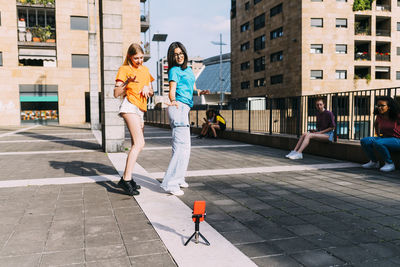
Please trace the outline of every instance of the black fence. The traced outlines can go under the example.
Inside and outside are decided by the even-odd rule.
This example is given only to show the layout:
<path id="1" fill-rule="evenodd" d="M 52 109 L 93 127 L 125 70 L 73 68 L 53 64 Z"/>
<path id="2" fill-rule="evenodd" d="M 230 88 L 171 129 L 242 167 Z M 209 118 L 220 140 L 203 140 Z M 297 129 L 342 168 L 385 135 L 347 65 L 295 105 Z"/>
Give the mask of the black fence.
<path id="1" fill-rule="evenodd" d="M 244 131 L 255 133 L 294 135 L 300 136 L 303 133 L 316 129 L 316 118 L 317 110 L 315 106 L 315 102 L 318 97 L 324 99 L 326 109 L 331 110 L 335 116 L 336 125 L 335 138 L 351 140 L 358 140 L 365 137 L 374 135 L 374 113 L 377 97 L 384 96 L 391 96 L 400 104 L 400 87 L 396 88 L 391 88 L 368 90 L 362 90 L 346 92 L 324 94 L 282 98 L 263 98 L 251 99 L 244 103 L 242 102 L 241 108 L 221 109 L 220 113 L 225 119 L 227 123 L 227 131 Z M 169 121 L 166 109 L 161 109 L 157 110 L 149 110 L 145 116 L 145 121 L 150 123 L 169 124 Z M 204 122 L 206 108 L 215 108 L 218 106 L 203 106 L 202 109 L 190 110 L 190 123 L 194 127 L 200 127 Z"/>

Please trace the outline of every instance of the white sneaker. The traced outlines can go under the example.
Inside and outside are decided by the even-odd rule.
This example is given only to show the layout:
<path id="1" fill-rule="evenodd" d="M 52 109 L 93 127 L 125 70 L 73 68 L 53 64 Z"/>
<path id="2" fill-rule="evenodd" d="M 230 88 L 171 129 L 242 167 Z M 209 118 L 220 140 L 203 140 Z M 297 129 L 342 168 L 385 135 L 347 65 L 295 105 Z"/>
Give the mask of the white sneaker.
<path id="1" fill-rule="evenodd" d="M 290 151 L 290 153 L 284 156 L 287 158 L 288 158 L 295 153 L 298 153 L 294 150 Z"/>
<path id="2" fill-rule="evenodd" d="M 294 153 L 287 158 L 294 160 L 300 159 L 303 159 L 303 154 L 298 152 L 296 152 Z"/>
<path id="3" fill-rule="evenodd" d="M 184 195 L 184 191 L 183 191 L 179 189 L 175 191 L 168 191 L 168 193 L 169 193 L 176 196 L 180 196 Z"/>
<path id="4" fill-rule="evenodd" d="M 367 163 L 362 165 L 363 168 L 370 169 L 375 169 L 379 168 L 379 162 L 375 162 L 371 160 L 372 161 L 370 161 Z"/>
<path id="5" fill-rule="evenodd" d="M 188 188 L 189 186 L 189 184 L 185 182 L 182 183 L 178 185 L 182 188 Z"/>
<path id="6" fill-rule="evenodd" d="M 381 169 L 380 167 L 380 171 L 386 172 L 390 172 L 395 170 L 395 166 L 394 163 L 385 163 L 385 164 Z"/>

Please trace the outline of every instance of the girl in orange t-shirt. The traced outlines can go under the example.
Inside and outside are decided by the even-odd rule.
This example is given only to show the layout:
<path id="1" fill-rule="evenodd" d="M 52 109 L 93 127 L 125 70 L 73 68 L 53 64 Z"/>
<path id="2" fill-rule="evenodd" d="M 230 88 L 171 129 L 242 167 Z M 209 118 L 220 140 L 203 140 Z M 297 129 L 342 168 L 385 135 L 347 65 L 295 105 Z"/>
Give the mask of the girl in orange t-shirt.
<path id="1" fill-rule="evenodd" d="M 124 63 L 119 69 L 116 79 L 114 91 L 114 97 L 118 97 L 123 96 L 124 98 L 119 110 L 119 114 L 124 120 L 131 134 L 132 146 L 127 158 L 125 170 L 123 176 L 118 184 L 131 196 L 140 194 L 139 193 L 140 186 L 131 178 L 134 165 L 140 152 L 143 148 L 145 143 L 143 133 L 144 122 L 143 117 L 144 113 L 147 109 L 147 98 L 154 94 L 151 83 L 154 79 L 150 74 L 148 68 L 143 66 L 144 52 L 140 45 L 133 43 L 128 49 Z"/>

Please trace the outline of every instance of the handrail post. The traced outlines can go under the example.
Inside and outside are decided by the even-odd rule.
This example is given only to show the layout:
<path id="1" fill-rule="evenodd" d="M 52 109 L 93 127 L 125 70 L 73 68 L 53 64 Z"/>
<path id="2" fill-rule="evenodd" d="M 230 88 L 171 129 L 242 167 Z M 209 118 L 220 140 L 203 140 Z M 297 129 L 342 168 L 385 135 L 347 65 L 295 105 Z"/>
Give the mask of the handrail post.
<path id="1" fill-rule="evenodd" d="M 248 110 L 249 114 L 248 125 L 248 131 L 250 134 L 251 130 L 251 99 L 248 103 Z"/>
<path id="2" fill-rule="evenodd" d="M 269 107 L 270 111 L 269 118 L 269 132 L 271 136 L 272 134 L 272 98 L 269 98 Z"/>
<path id="3" fill-rule="evenodd" d="M 300 96 L 298 97 L 297 98 L 297 115 L 296 113 L 297 117 L 296 124 L 297 124 L 296 127 L 296 131 L 297 137 L 300 137 L 301 127 L 301 96 Z"/>
<path id="4" fill-rule="evenodd" d="M 231 115 L 232 119 L 232 128 L 231 128 L 233 133 L 234 129 L 234 110 L 232 107 L 232 117 Z"/>
<path id="5" fill-rule="evenodd" d="M 337 138 L 338 122 L 338 95 L 337 92 L 334 96 L 333 100 L 334 112 L 335 127 L 334 130 L 334 142 L 337 142 Z"/>

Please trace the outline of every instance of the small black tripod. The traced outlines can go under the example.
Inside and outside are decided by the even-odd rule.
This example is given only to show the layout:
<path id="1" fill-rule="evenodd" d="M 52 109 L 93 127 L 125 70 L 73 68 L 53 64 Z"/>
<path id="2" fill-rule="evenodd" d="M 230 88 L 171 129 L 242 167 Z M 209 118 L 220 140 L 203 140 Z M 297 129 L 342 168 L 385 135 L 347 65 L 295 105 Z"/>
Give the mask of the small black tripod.
<path id="1" fill-rule="evenodd" d="M 199 236 L 205 241 L 206 245 L 208 245 L 209 247 L 210 244 L 206 238 L 200 233 L 199 229 L 200 221 L 200 217 L 201 219 L 203 215 L 202 214 L 198 214 L 196 215 L 192 215 L 192 218 L 195 219 L 195 231 L 192 235 L 186 242 L 184 245 L 186 246 L 191 240 L 194 236 L 195 238 L 195 243 L 198 244 L 199 242 Z M 206 215 L 207 214 L 204 214 L 204 219 Z"/>

